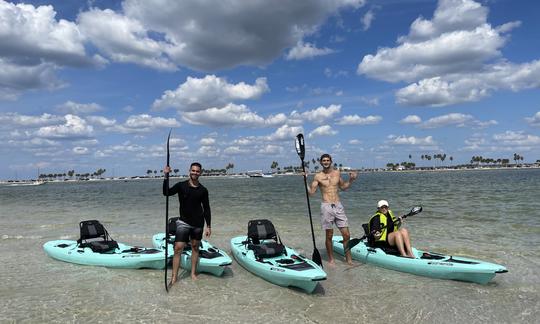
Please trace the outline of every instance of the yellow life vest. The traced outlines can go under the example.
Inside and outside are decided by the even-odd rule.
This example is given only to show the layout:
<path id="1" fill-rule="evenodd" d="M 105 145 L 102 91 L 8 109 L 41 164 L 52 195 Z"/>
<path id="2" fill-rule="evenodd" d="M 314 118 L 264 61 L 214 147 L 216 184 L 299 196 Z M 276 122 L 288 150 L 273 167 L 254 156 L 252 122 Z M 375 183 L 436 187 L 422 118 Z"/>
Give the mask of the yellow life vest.
<path id="1" fill-rule="evenodd" d="M 374 238 L 374 242 L 382 242 L 382 241 L 386 242 L 388 233 L 394 232 L 398 230 L 398 226 L 393 224 L 398 220 L 394 216 L 392 211 L 388 209 L 388 214 L 391 219 L 388 223 L 388 217 L 384 214 L 378 211 L 371 217 L 369 222 L 368 229 L 371 234 L 372 228 L 371 229 L 372 224 L 372 220 L 376 217 L 380 218 L 379 219 L 381 230 L 380 229 L 381 235 L 379 239 Z"/>

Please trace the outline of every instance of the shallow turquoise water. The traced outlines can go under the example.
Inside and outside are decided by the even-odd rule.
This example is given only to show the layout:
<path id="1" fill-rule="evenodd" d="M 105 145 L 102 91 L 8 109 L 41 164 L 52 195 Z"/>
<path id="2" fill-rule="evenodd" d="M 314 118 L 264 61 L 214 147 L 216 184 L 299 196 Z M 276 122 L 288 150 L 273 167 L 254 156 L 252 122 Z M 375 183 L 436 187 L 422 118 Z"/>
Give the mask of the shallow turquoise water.
<path id="1" fill-rule="evenodd" d="M 540 264 L 540 170 L 491 170 L 408 173 L 362 173 L 351 189 L 340 194 L 350 222 L 353 237 L 361 236 L 361 224 L 367 221 L 378 199 L 387 199 L 395 213 L 402 214 L 415 204 L 422 204 L 425 210 L 406 222 L 417 248 L 469 256 L 506 265 L 510 272 L 498 276 L 487 286 L 425 278 L 364 265 L 348 268 L 339 257 L 336 268 L 325 268 L 329 276 L 312 296 L 296 290 L 278 287 L 257 278 L 234 262 L 223 278 L 201 275 L 196 283 L 185 277 L 167 295 L 163 287 L 163 271 L 147 270 L 118 270 L 73 265 L 48 258 L 40 246 L 47 241 L 60 238 L 78 239 L 78 222 L 87 219 L 101 219 L 114 239 L 125 243 L 150 246 L 152 234 L 163 230 L 165 198 L 161 194 L 161 180 L 54 183 L 33 187 L 0 187 L 0 249 L 3 261 L 0 271 L 0 321 L 59 322 L 156 321 L 201 323 L 211 321 L 228 323 L 251 322 L 256 318 L 263 322 L 371 322 L 396 320 L 400 322 L 508 322 L 535 322 L 540 314 L 540 276 L 537 270 Z M 310 257 L 313 250 L 302 177 L 293 176 L 270 178 L 228 179 L 204 178 L 200 180 L 209 188 L 213 218 L 212 243 L 230 251 L 229 238 L 246 233 L 248 219 L 271 218 L 285 243 Z M 323 233 L 319 225 L 320 198 L 318 193 L 311 200 L 317 247 L 326 260 Z M 178 215 L 177 198 L 170 199 L 170 216 Z"/>

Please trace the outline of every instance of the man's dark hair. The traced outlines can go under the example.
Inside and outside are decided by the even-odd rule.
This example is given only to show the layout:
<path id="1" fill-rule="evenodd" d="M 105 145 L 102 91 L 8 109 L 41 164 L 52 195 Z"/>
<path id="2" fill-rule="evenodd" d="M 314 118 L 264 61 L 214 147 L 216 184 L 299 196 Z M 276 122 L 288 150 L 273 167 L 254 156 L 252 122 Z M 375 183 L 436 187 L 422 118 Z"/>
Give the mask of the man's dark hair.
<path id="1" fill-rule="evenodd" d="M 329 154 L 325 153 L 326 154 L 322 154 L 319 161 L 322 162 L 323 158 L 329 158 L 332 162 L 332 158 Z"/>
<path id="2" fill-rule="evenodd" d="M 198 168 L 202 170 L 202 165 L 198 162 L 194 162 L 192 163 L 191 163 L 190 167 L 190 171 L 192 167 L 195 166 L 200 167 Z"/>

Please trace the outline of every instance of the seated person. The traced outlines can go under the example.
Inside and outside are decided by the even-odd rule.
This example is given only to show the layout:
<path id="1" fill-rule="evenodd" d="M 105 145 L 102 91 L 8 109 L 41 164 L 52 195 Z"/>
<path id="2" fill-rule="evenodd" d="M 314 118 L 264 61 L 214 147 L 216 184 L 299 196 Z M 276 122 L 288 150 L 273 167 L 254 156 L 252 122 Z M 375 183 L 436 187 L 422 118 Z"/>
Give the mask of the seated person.
<path id="1" fill-rule="evenodd" d="M 380 200 L 377 204 L 377 212 L 371 218 L 368 226 L 368 230 L 373 236 L 374 247 L 381 247 L 388 246 L 397 248 L 401 256 L 414 258 L 415 257 L 412 251 L 408 230 L 404 228 L 399 228 L 399 224 L 401 223 L 401 217 L 396 218 L 391 211 L 386 200 Z"/>

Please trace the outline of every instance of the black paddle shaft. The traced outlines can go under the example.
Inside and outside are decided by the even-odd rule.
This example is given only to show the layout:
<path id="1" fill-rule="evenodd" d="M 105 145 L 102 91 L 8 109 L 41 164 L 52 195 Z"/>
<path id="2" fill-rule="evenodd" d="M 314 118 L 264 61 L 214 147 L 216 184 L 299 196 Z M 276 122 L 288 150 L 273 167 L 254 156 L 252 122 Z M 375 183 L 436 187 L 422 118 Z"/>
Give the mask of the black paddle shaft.
<path id="1" fill-rule="evenodd" d="M 309 194 L 307 184 L 307 177 L 305 173 L 305 165 L 304 161 L 305 153 L 305 145 L 303 135 L 301 133 L 297 135 L 296 142 L 296 149 L 299 156 L 301 160 L 303 173 L 303 177 L 306 197 L 307 201 L 308 211 L 310 221 L 310 225 L 312 237 L 312 240 L 314 248 L 313 261 L 322 267 L 322 261 L 319 253 L 316 247 L 312 218 L 312 214 L 311 212 Z"/>
<path id="2" fill-rule="evenodd" d="M 166 207 L 165 220 L 166 218 L 165 227 L 165 261 L 164 259 L 165 265 L 165 270 L 164 274 L 165 288 L 167 292 L 169 291 L 168 286 L 167 274 L 168 262 L 168 243 L 169 239 L 168 222 L 169 199 L 169 172 L 164 174 L 166 185 L 165 191 L 166 197 Z M 170 165 L 170 157 L 169 146 L 171 130 L 168 135 L 167 142 L 167 157 L 166 166 L 169 167 Z"/>

